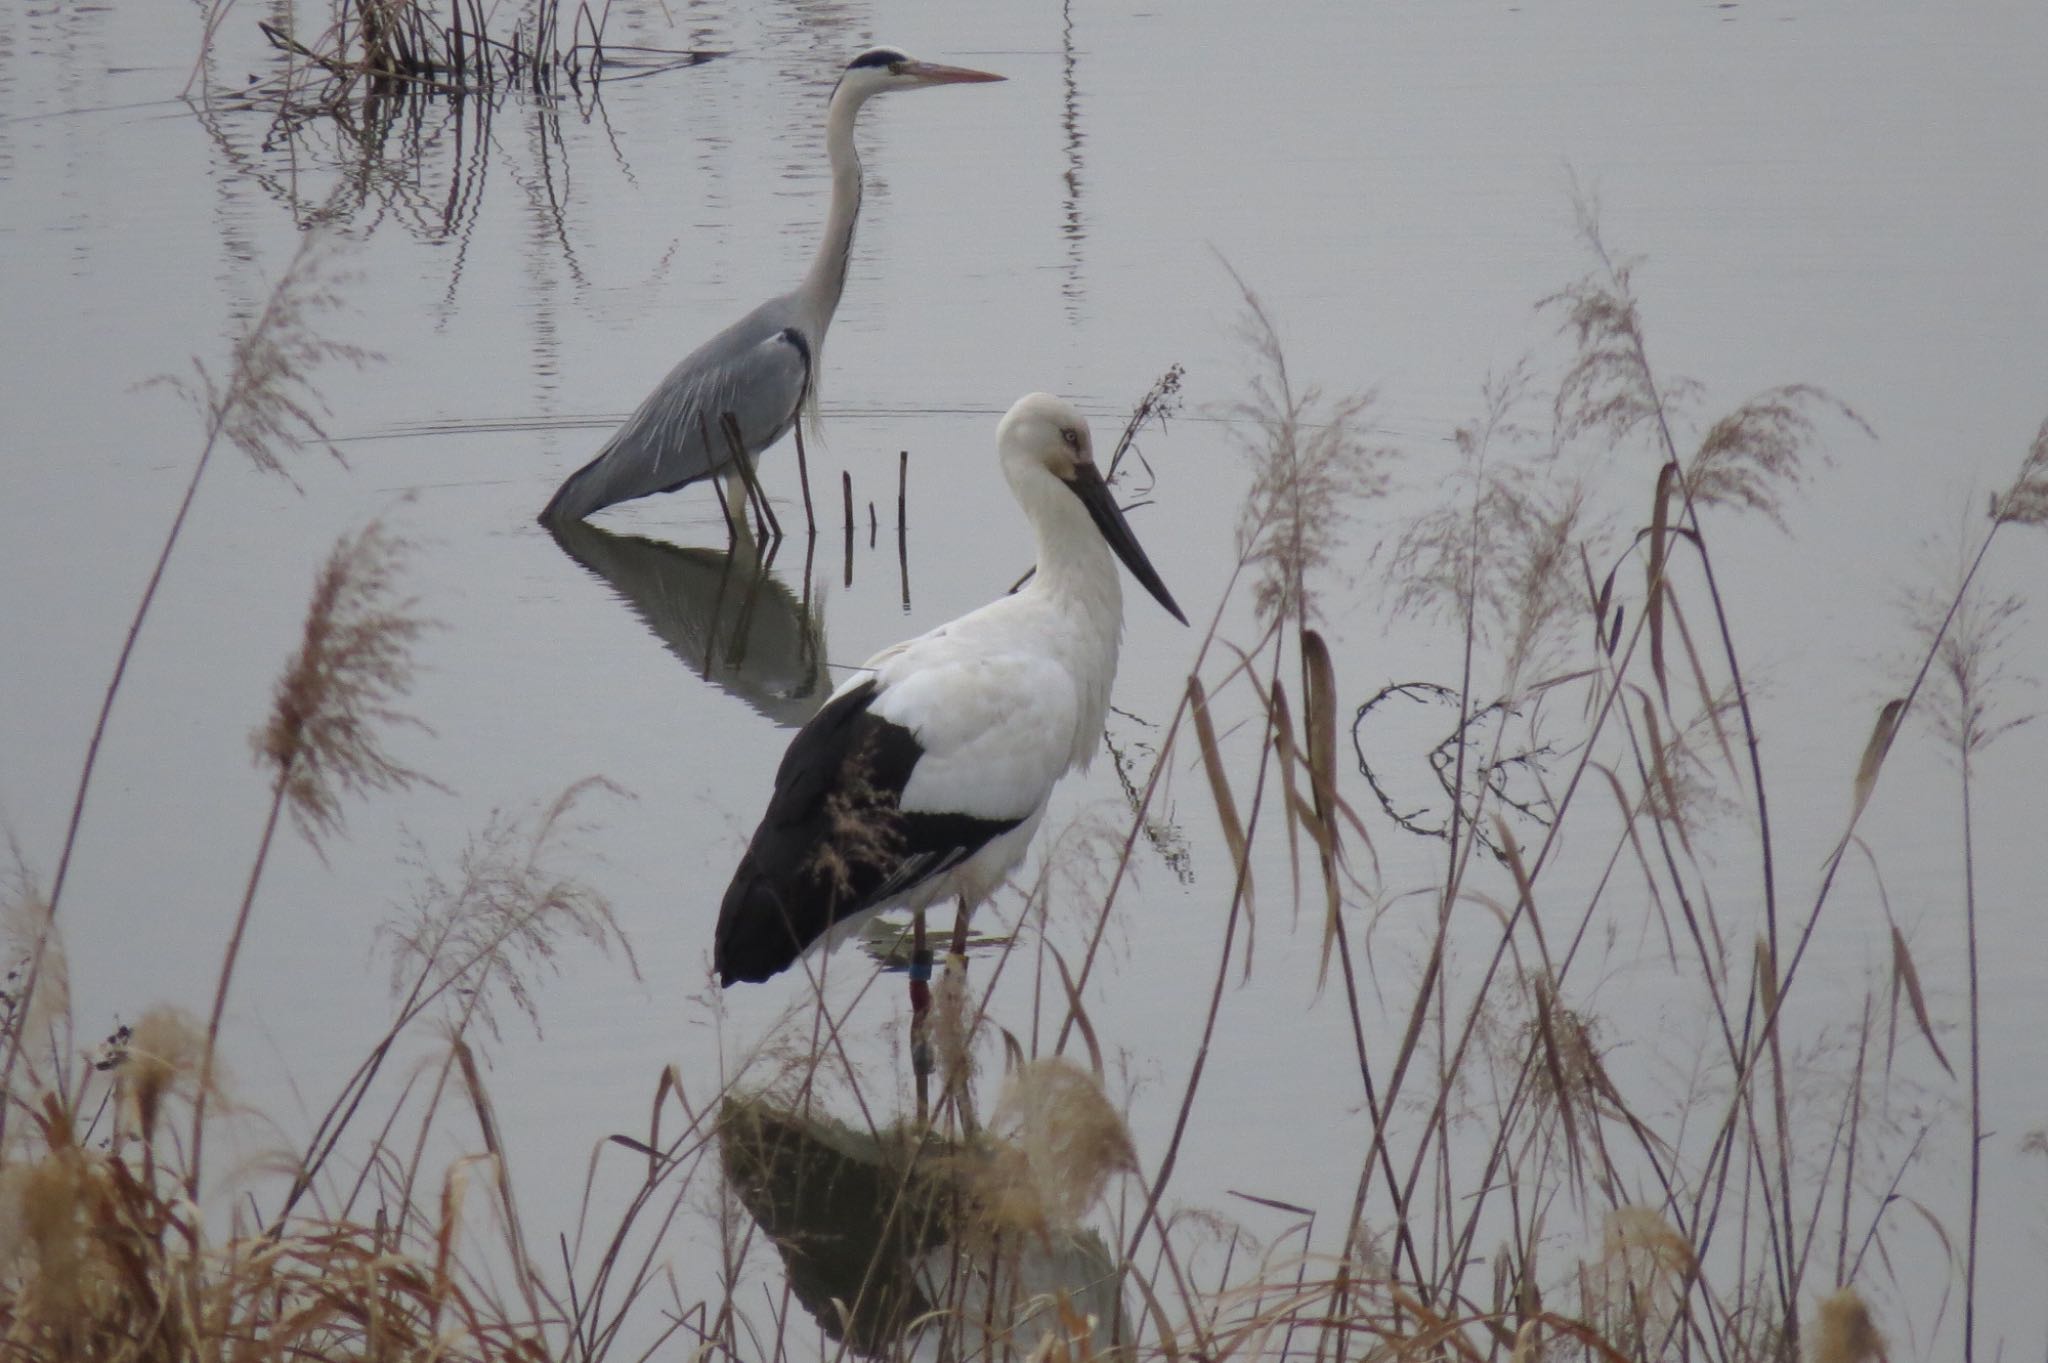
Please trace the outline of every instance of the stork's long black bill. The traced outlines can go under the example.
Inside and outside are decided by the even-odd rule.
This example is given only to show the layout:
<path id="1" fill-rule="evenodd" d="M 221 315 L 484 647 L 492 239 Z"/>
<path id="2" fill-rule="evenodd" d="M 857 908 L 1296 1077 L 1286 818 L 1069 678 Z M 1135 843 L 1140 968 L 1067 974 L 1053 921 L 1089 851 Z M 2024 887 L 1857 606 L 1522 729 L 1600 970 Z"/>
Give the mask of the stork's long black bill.
<path id="1" fill-rule="evenodd" d="M 1114 499 L 1114 495 L 1091 460 L 1078 463 L 1068 486 L 1083 503 L 1104 539 L 1133 575 L 1164 608 L 1185 626 L 1187 619 L 1154 569 Z"/>

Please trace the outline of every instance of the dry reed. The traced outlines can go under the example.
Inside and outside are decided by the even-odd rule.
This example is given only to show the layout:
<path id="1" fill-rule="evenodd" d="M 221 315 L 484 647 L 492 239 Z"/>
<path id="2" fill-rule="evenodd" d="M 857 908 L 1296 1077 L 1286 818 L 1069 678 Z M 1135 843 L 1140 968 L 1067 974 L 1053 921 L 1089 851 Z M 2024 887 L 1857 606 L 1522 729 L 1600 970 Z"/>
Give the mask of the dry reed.
<path id="1" fill-rule="evenodd" d="M 2019 607 L 1978 584 L 2001 528 L 2042 521 L 2046 425 L 1951 582 L 1916 602 L 1914 680 L 1885 711 L 1852 779 L 1844 839 L 1808 895 L 1778 883 L 1763 744 L 1713 553 L 1728 515 L 1787 521 L 1826 430 L 1860 425 L 1827 395 L 1794 383 L 1708 415 L 1709 389 L 1654 368 L 1632 262 L 1610 256 L 1587 212 L 1591 273 L 1555 297 L 1570 351 L 1545 387 L 1532 363 L 1485 387 L 1480 417 L 1457 433 L 1437 499 L 1389 537 L 1389 607 L 1450 627 L 1459 661 L 1438 687 L 1458 718 L 1437 749 L 1449 808 L 1410 946 L 1419 969 L 1367 971 L 1364 933 L 1396 902 L 1366 880 L 1366 835 L 1334 763 L 1338 697 L 1357 693 L 1317 626 L 1322 598 L 1362 561 L 1351 517 L 1391 483 L 1364 397 L 1325 399 L 1293 377 L 1272 315 L 1244 290 L 1254 382 L 1232 415 L 1250 460 L 1235 570 L 1172 715 L 1118 757 L 1131 817 L 1121 838 L 1076 834 L 1025 897 L 1024 931 L 1001 942 L 985 982 L 951 971 L 941 1010 L 948 1093 L 932 1126 L 897 1122 L 844 1040 L 873 978 L 817 997 L 706 1087 L 665 1066 L 629 1131 L 593 1132 L 583 1218 L 544 1267 L 478 1055 L 507 1007 L 540 1026 L 529 979 L 574 940 L 630 955 L 601 897 L 560 863 L 591 781 L 525 821 L 494 816 L 448 874 L 419 849 L 420 894 L 383 929 L 396 1000 L 393 1021 L 277 1180 L 248 1188 L 261 1224 L 210 1227 L 197 1197 L 234 948 L 229 946 L 209 1022 L 153 1007 L 101 1073 L 55 1044 L 63 973 L 40 897 L 18 888 L 43 986 L 7 997 L 10 1132 L 0 1151 L 0 1333 L 21 1357 L 599 1359 L 685 1345 L 701 1358 L 1263 1358 L 1865 1363 L 1886 1357 L 1881 1265 L 1908 1235 L 1946 1237 L 1942 1216 L 1900 1229 L 1901 1186 L 1936 1128 L 1879 1034 L 1875 1000 L 1815 1031 L 1786 1000 L 1812 993 L 1800 964 L 1915 701 L 1960 765 L 1966 878 L 1973 754 L 2023 719 L 2000 656 Z M 1170 1200 L 1231 994 L 1258 967 L 1256 859 L 1275 856 L 1319 911 L 1320 963 L 1309 1007 L 1340 1010 L 1350 1054 L 1317 1056 L 1319 1082 L 1347 1085 L 1357 1163 L 1330 1176 L 1332 1215 L 1248 1194 L 1292 1221 L 1275 1244 Z M 390 748 L 422 623 L 400 588 L 399 542 L 375 525 L 343 542 L 323 572 L 257 748 L 281 814 L 330 847 L 348 804 L 422 779 Z M 1171 780 L 1196 768 L 1228 861 L 1192 883 L 1215 973 L 1189 1004 L 1188 1051 L 1169 1130 L 1137 1143 L 1104 1086 L 1114 1045 L 1089 1014 L 1091 971 L 1140 842 L 1158 832 Z M 1645 971 L 1685 1028 L 1681 1062 L 1664 1071 L 1603 1010 L 1610 979 Z M 304 396 L 212 425 L 229 441 L 318 430 Z M 1937 1055 L 1939 1026 L 1903 933 L 1888 928 L 1892 982 Z M 1013 1033 L 990 1005 L 1005 970 L 1031 970 L 1032 1024 Z M 387 1066 L 422 1019 L 444 1028 L 427 1064 L 394 1085 Z M 1979 1190 L 1973 1170 L 1963 1251 L 1964 1351 L 1970 1349 Z M 1008 1079 L 983 1131 L 972 1127 L 972 1092 L 999 1045 Z M 1736 856 L 1704 845 L 1707 812 L 1741 811 Z M 276 385 L 326 350 L 245 356 Z M 1589 888 L 1558 870 L 1568 835 L 1604 867 Z M 1970 1015 L 1971 1145 L 1982 1146 L 1975 984 Z M 1180 392 L 1173 370 L 1138 411 L 1160 416 Z M 674 1262 L 695 1253 L 717 1286 L 697 1291 Z M 490 1244 L 470 1232 L 482 1197 L 503 1229 Z M 1237 597 L 1252 636 L 1241 646 L 1222 635 Z M 267 828 L 234 932 L 256 903 Z M 1513 769 L 1541 791 L 1522 801 L 1500 774 Z M 466 1153 L 435 1169 L 425 1153 L 453 1141 Z M 1526 426 L 1549 397 L 1550 430 Z"/>

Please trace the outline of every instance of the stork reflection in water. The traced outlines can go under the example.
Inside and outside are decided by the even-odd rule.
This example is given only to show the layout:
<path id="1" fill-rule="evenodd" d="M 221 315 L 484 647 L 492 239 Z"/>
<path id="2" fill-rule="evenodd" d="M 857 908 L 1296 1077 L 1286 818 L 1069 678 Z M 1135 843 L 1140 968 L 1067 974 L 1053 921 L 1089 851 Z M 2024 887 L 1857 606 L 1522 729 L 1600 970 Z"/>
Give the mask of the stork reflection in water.
<path id="1" fill-rule="evenodd" d="M 1036 572 L 1023 589 L 870 658 L 796 735 L 781 762 L 767 810 L 725 892 L 715 932 L 714 964 L 723 985 L 769 979 L 819 943 L 829 946 L 871 913 L 897 905 L 913 909 L 916 940 L 912 966 L 913 1058 L 921 1094 L 930 1063 L 925 1034 L 930 956 L 923 944 L 923 909 L 938 900 L 957 899 L 952 968 L 963 969 L 968 917 L 1024 858 L 1057 782 L 1069 770 L 1086 767 L 1100 739 L 1118 659 L 1123 609 L 1117 557 L 1175 619 L 1186 619 L 1141 549 L 1094 461 L 1089 429 L 1078 411 L 1059 398 L 1035 393 L 1019 400 L 999 423 L 999 465 L 1035 532 Z"/>
<path id="2" fill-rule="evenodd" d="M 675 366 L 589 463 L 565 480 L 540 515 L 549 524 L 578 520 L 612 504 L 679 488 L 725 472 L 728 518 L 738 523 L 748 473 L 760 454 L 780 440 L 806 411 L 815 420 L 823 341 L 844 287 L 862 192 L 862 167 L 852 138 L 855 119 L 867 100 L 885 92 L 1005 79 L 992 73 L 925 62 L 890 47 L 877 47 L 853 59 L 841 77 L 827 106 L 826 141 L 832 179 L 831 201 L 822 241 L 808 273 L 794 290 L 770 299 L 698 347 Z"/>

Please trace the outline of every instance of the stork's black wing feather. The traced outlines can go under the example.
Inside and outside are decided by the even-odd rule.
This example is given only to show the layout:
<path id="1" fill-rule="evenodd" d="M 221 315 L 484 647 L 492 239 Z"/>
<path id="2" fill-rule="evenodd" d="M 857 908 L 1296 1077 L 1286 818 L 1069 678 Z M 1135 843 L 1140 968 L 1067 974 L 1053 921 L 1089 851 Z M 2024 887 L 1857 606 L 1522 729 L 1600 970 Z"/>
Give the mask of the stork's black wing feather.
<path id="1" fill-rule="evenodd" d="M 872 680 L 829 701 L 796 735 L 780 764 L 768 808 L 724 895 L 715 935 L 714 964 L 723 984 L 764 980 L 786 968 L 836 921 L 884 904 L 964 860 L 993 838 L 1023 822 L 900 809 L 900 798 L 924 752 L 911 730 L 871 713 L 879 688 Z"/>

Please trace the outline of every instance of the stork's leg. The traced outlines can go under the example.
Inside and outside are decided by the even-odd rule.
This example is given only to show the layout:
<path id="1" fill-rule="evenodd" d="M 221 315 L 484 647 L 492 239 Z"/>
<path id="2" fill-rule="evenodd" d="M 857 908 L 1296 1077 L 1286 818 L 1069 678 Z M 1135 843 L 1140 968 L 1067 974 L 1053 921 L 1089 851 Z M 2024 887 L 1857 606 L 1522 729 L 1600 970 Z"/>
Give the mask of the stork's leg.
<path id="1" fill-rule="evenodd" d="M 957 962 L 957 967 L 964 972 L 969 938 L 969 925 L 973 905 L 963 896 L 957 904 L 956 915 L 949 956 L 949 966 Z"/>
<path id="2" fill-rule="evenodd" d="M 930 1032 L 932 995 L 930 985 L 932 958 L 927 940 L 923 909 L 913 911 L 912 956 L 909 974 L 909 988 L 912 1013 L 910 1035 L 911 1062 L 914 1077 L 917 1121 L 922 1125 L 929 1122 L 929 1080 L 933 1067 Z"/>
<path id="3" fill-rule="evenodd" d="M 958 1071 L 944 1076 L 944 1095 L 953 1100 L 963 1131 L 972 1134 L 978 1126 L 969 1085 L 967 1050 L 971 1049 L 972 1025 L 968 1010 L 973 1006 L 967 994 L 967 953 L 970 919 L 974 904 L 964 896 L 956 904 L 956 915 L 947 962 L 947 980 L 948 1006 L 960 1009 L 956 1024 L 963 1039 Z"/>

